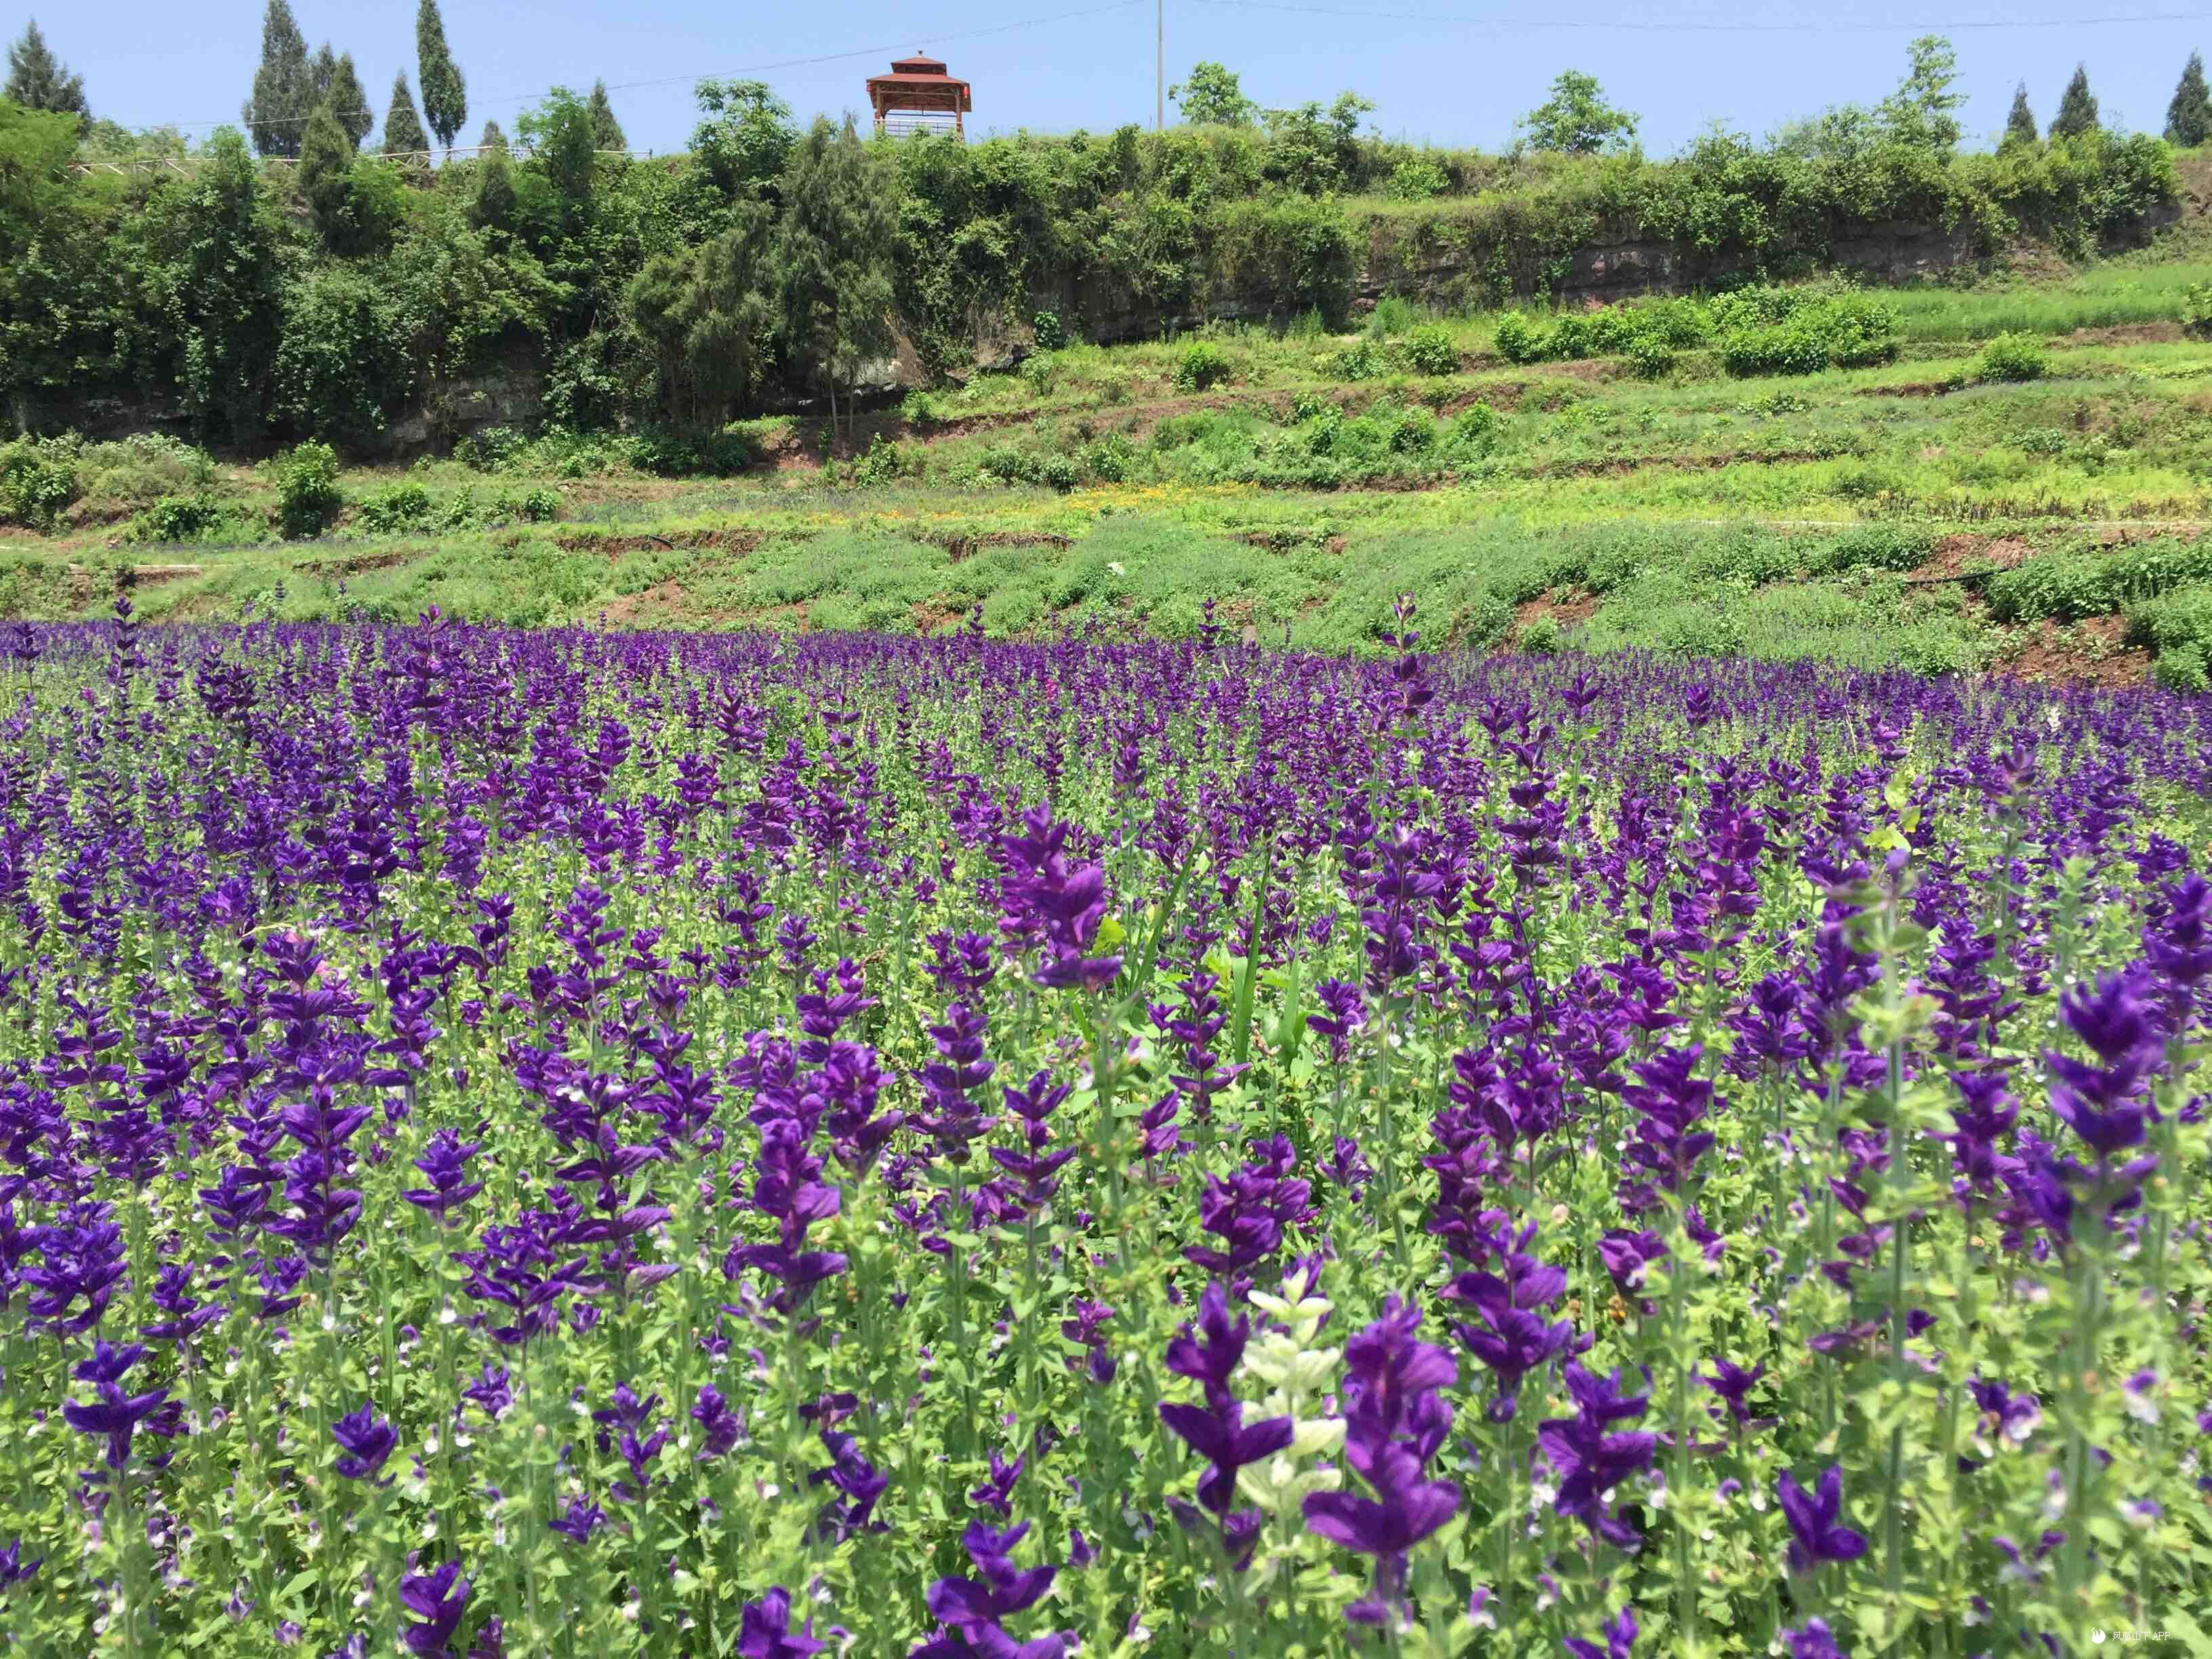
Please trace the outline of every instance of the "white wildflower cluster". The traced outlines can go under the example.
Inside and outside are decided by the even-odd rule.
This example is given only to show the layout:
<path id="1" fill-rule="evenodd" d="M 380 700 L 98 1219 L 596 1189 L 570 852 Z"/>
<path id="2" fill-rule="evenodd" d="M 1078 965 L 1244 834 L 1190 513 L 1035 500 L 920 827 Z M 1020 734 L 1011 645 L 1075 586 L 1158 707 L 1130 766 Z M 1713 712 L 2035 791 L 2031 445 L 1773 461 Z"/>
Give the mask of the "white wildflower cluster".
<path id="1" fill-rule="evenodd" d="M 1255 1569 L 1262 1580 L 1291 1563 L 1295 1540 L 1304 1531 L 1303 1502 L 1309 1493 L 1336 1489 L 1341 1483 L 1341 1470 L 1334 1466 L 1313 1467 L 1311 1460 L 1339 1452 L 1346 1432 L 1342 1418 L 1324 1414 L 1324 1405 L 1342 1361 L 1341 1349 L 1316 1341 L 1332 1305 L 1316 1293 L 1318 1269 L 1300 1266 L 1284 1279 L 1281 1296 L 1254 1291 L 1249 1301 L 1273 1322 L 1273 1327 L 1252 1337 L 1238 1370 L 1270 1390 L 1255 1407 L 1248 1407 L 1247 1421 L 1288 1416 L 1294 1425 L 1291 1440 L 1283 1449 L 1237 1472 L 1240 1492 L 1276 1523 L 1277 1540 Z"/>

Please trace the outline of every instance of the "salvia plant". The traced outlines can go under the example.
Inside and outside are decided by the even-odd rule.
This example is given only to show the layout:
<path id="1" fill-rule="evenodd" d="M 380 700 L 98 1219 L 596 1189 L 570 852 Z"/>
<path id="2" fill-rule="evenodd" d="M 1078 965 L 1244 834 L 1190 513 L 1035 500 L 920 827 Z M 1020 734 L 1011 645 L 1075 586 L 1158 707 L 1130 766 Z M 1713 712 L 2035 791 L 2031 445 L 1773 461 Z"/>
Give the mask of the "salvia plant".
<path id="1" fill-rule="evenodd" d="M 1408 600 L 1373 661 L 1263 653 L 1212 624 L 1188 643 L 501 633 L 429 617 L 406 629 L 141 629 L 133 621 L 17 629 L 0 660 L 0 1645 L 22 1655 L 858 1656 L 1932 1656 L 2212 1653 L 2203 1063 L 2212 994 L 2212 701 L 1767 665 L 1558 658 L 1459 664 L 1423 650 Z"/>

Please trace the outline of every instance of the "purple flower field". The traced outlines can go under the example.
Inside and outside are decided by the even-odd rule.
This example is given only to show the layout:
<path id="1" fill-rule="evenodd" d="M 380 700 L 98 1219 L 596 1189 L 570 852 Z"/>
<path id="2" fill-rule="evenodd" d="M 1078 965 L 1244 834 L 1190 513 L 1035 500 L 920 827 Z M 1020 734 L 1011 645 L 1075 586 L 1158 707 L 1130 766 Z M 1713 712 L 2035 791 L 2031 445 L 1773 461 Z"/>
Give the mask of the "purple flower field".
<path id="1" fill-rule="evenodd" d="M 1229 644 L 514 633 L 464 627 L 146 629 L 119 620 L 0 635 L 0 1652 L 33 1655 L 1088 1656 L 2212 1654 L 2203 1062 L 2212 1005 L 2212 701 L 1747 664 L 1530 658 L 1325 659 Z"/>

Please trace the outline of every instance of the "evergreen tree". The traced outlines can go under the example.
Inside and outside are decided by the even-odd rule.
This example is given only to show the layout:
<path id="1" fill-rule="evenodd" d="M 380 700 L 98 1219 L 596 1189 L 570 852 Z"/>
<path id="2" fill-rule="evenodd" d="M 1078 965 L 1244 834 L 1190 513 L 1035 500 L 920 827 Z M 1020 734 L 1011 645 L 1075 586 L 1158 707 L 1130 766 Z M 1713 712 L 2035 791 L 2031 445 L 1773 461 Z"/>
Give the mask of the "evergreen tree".
<path id="1" fill-rule="evenodd" d="M 586 102 L 566 88 L 556 86 L 538 106 L 524 111 L 518 122 L 519 132 L 530 151 L 530 170 L 551 185 L 563 232 L 574 235 L 588 226 L 593 216 L 596 173 L 592 124 Z"/>
<path id="2" fill-rule="evenodd" d="M 309 63 L 309 80 L 312 89 L 311 107 L 326 99 L 336 79 L 337 70 L 337 58 L 331 44 L 325 40 L 316 51 Z"/>
<path id="3" fill-rule="evenodd" d="M 2201 52 L 2191 52 L 2170 103 L 2164 133 L 2166 141 L 2179 147 L 2197 147 L 2212 137 L 2212 92 L 2208 89 Z"/>
<path id="4" fill-rule="evenodd" d="M 596 81 L 586 106 L 592 125 L 595 149 L 609 151 L 626 151 L 628 147 L 625 136 L 612 111 L 604 81 Z"/>
<path id="5" fill-rule="evenodd" d="M 518 198 L 506 138 L 495 121 L 487 121 L 479 143 L 483 153 L 478 161 L 475 188 L 469 209 L 471 222 L 479 228 L 508 230 L 514 226 Z"/>
<path id="6" fill-rule="evenodd" d="M 2040 137 L 2040 128 L 2032 111 L 2024 82 L 2018 83 L 2006 125 L 2002 143 L 2033 143 Z"/>
<path id="7" fill-rule="evenodd" d="M 2051 125 L 2050 137 L 2071 138 L 2100 128 L 2098 103 L 2090 90 L 2084 65 L 2078 64 L 2063 93 L 2058 111 Z"/>
<path id="8" fill-rule="evenodd" d="M 855 379 L 864 362 L 889 352 L 892 343 L 890 313 L 893 299 L 890 254 L 896 227 L 877 164 L 848 119 L 841 131 L 819 117 L 792 151 L 781 190 L 784 215 L 778 228 L 774 268 L 780 273 L 781 306 L 788 340 L 800 352 L 809 353 L 829 392 L 832 429 L 836 422 L 838 385 Z"/>
<path id="9" fill-rule="evenodd" d="M 305 43 L 287 0 L 269 0 L 264 19 L 261 59 L 254 76 L 252 94 L 241 113 L 260 155 L 291 157 L 298 155 L 306 122 L 315 101 L 312 71 Z"/>
<path id="10" fill-rule="evenodd" d="M 418 157 L 429 149 L 429 139 L 419 118 L 404 69 L 396 75 L 384 125 L 382 152 L 387 155 Z"/>
<path id="11" fill-rule="evenodd" d="M 296 178 L 301 194 L 307 199 L 312 218 L 326 245 L 336 249 L 346 241 L 351 228 L 352 174 L 356 152 L 343 125 L 328 100 L 317 104 L 302 135 Z"/>
<path id="12" fill-rule="evenodd" d="M 9 70 L 3 95 L 27 108 L 45 112 L 76 114 L 86 126 L 91 122 L 80 76 L 69 73 L 48 49 L 34 18 L 28 22 L 22 37 L 8 49 Z"/>
<path id="13" fill-rule="evenodd" d="M 374 125 L 374 115 L 349 54 L 341 54 L 336 60 L 332 77 L 320 100 L 327 106 L 356 150 Z"/>
<path id="14" fill-rule="evenodd" d="M 465 78 L 452 59 L 436 0 L 421 0 L 417 19 L 418 70 L 423 117 L 442 147 L 449 149 L 466 119 L 467 107 Z"/>

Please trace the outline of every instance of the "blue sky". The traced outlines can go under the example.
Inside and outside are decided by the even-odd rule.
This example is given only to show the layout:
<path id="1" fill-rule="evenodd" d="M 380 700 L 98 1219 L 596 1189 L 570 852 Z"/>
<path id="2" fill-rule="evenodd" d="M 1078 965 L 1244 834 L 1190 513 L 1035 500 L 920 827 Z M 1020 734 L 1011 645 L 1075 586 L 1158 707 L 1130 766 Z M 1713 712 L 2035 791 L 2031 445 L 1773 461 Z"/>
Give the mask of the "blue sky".
<path id="1" fill-rule="evenodd" d="M 1502 145 L 1557 72 L 1571 66 L 1597 75 L 1613 100 L 1641 114 L 1646 149 L 1668 153 L 1717 118 L 1755 134 L 1835 102 L 1877 100 L 1899 77 L 1910 37 L 1946 25 L 1959 49 L 1969 135 L 1991 135 L 2002 125 L 2015 81 L 2026 79 L 2039 118 L 2047 122 L 2075 62 L 2086 61 L 2107 124 L 2155 131 L 2187 52 L 2212 37 L 2212 12 L 2130 25 L 2114 18 L 2182 14 L 2169 0 L 2046 0 L 2021 7 L 1975 0 L 1834 8 L 1761 5 L 1755 0 L 1666 0 L 1585 14 L 1535 0 L 1165 0 L 1166 65 L 1170 82 L 1201 58 L 1226 62 L 1262 104 L 1284 105 L 1355 88 L 1377 104 L 1373 122 L 1389 135 L 1443 144 Z M 505 125 L 545 86 L 605 81 L 635 149 L 680 148 L 691 124 L 690 78 L 749 72 L 769 82 L 802 115 L 866 109 L 862 81 L 894 52 L 929 49 L 975 84 L 975 129 L 1098 130 L 1152 119 L 1154 0 L 1094 10 L 1103 0 L 814 0 L 802 6 L 683 0 L 441 0 L 450 40 L 470 84 L 471 137 L 487 116 Z M 175 121 L 196 139 L 237 112 L 258 52 L 258 0 L 179 6 L 168 0 L 50 0 L 36 10 L 51 46 L 84 80 L 94 112 L 134 127 Z M 293 0 L 306 37 L 352 52 L 380 116 L 396 69 L 413 70 L 413 0 Z M 869 55 L 821 63 L 786 62 L 856 52 Z M 10 5 L 11 38 L 27 13 Z"/>

